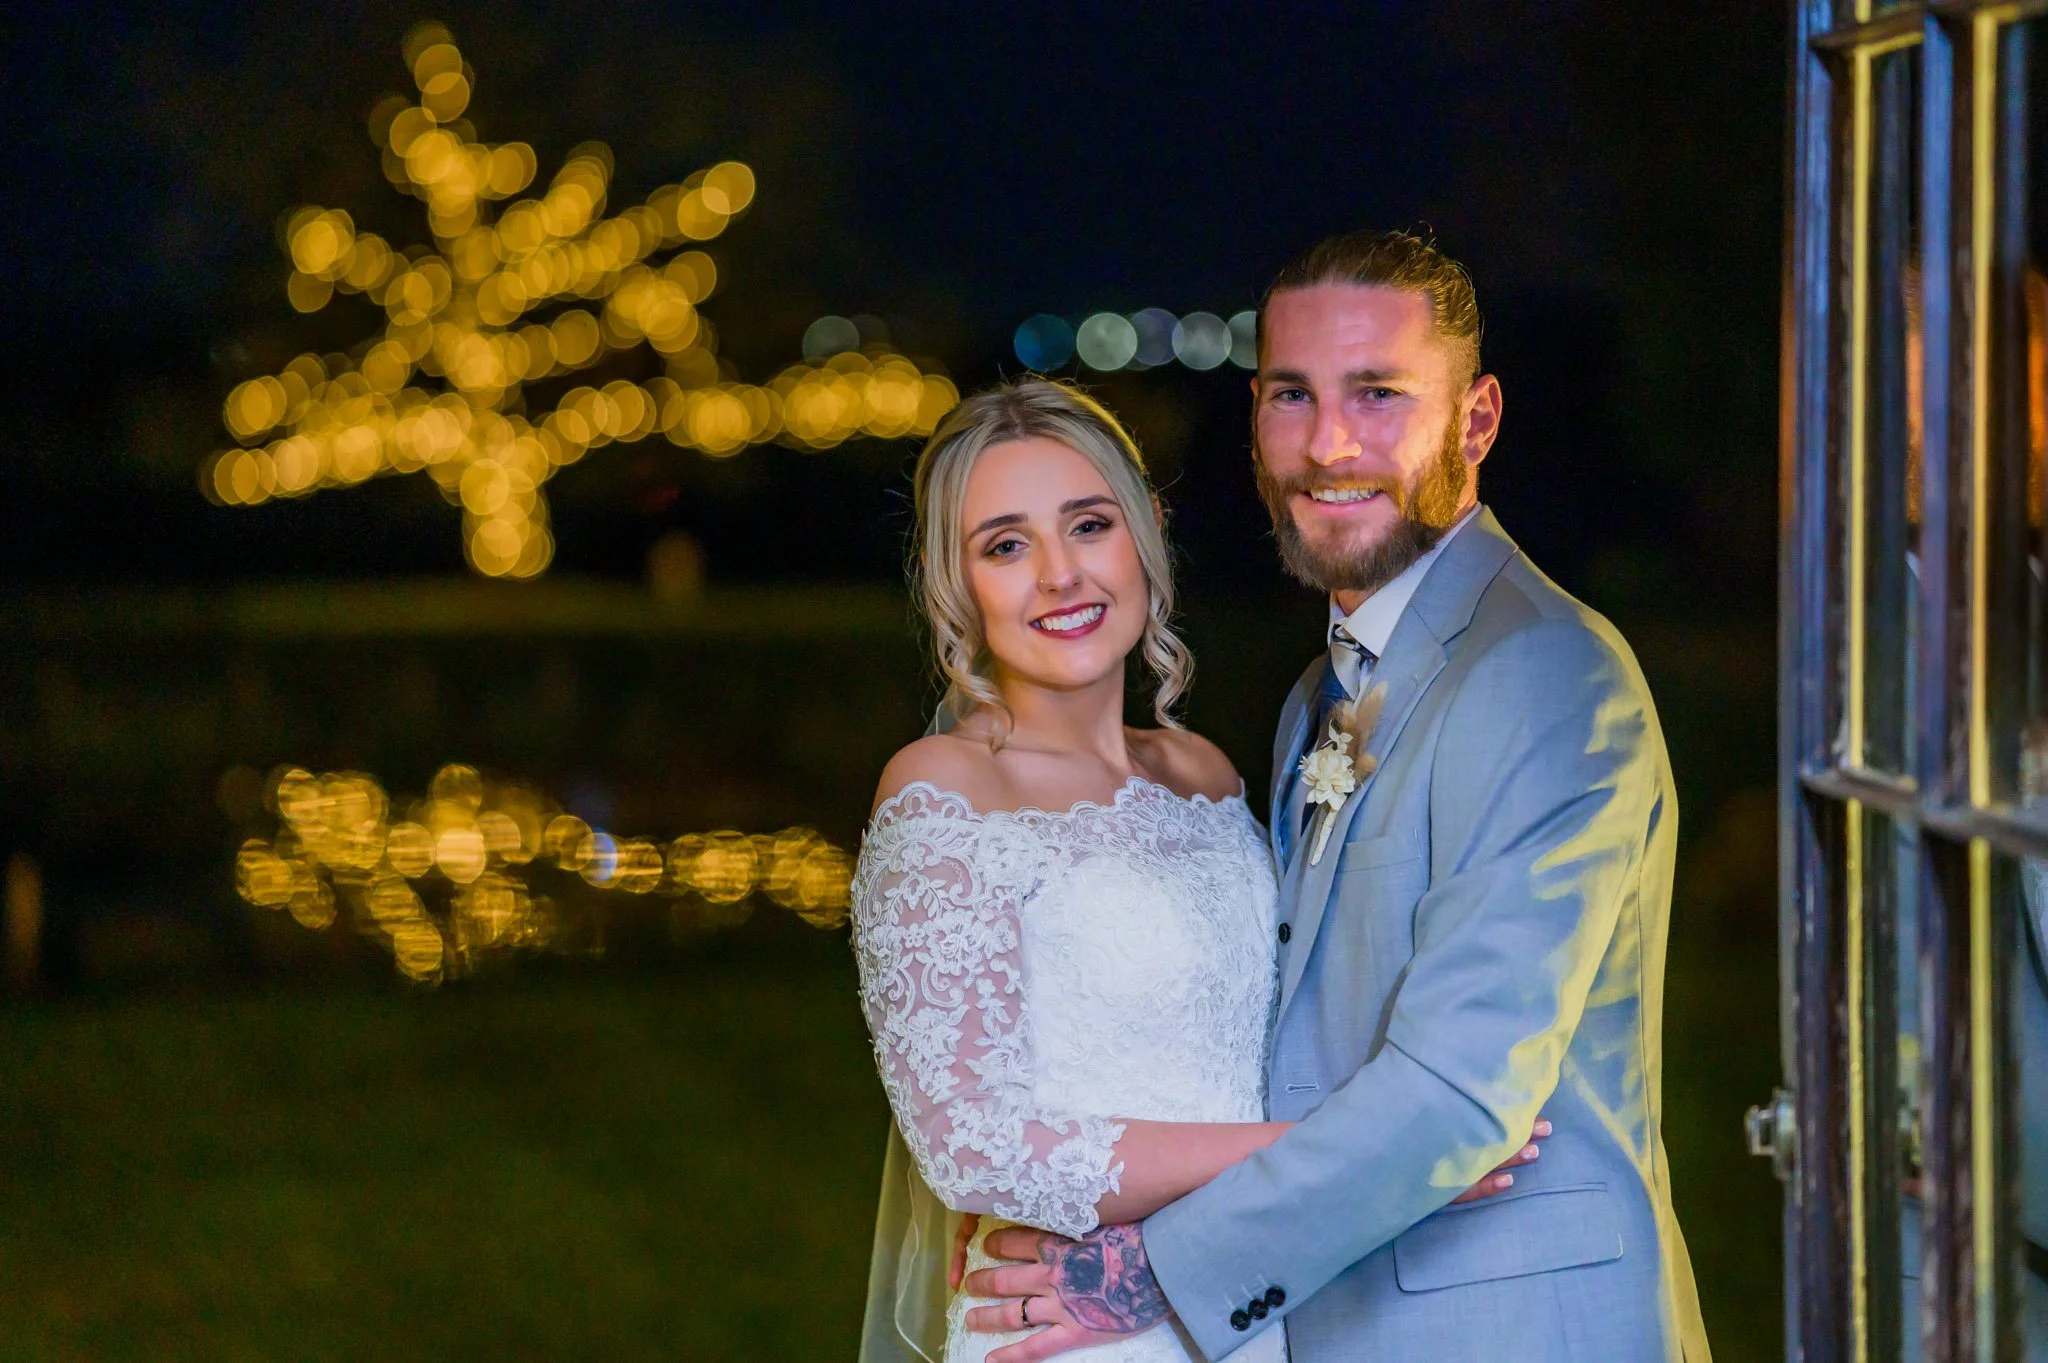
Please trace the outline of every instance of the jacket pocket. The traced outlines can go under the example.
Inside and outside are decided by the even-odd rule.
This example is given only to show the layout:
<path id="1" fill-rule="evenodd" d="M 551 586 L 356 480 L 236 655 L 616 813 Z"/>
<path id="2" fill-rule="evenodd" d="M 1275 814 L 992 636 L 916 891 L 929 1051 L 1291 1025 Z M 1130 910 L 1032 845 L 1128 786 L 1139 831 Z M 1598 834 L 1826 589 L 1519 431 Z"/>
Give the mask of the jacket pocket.
<path id="1" fill-rule="evenodd" d="M 1382 1002 L 1393 994 L 1414 954 L 1414 920 L 1416 907 L 1429 886 L 1429 864 L 1416 838 L 1411 835 L 1394 834 L 1357 841 L 1346 846 L 1333 883 L 1333 905 L 1325 914 L 1340 912 L 1355 916 L 1355 938 L 1366 957 L 1367 976 Z M 1374 1005 L 1383 1013 L 1383 1003 Z"/>
<path id="2" fill-rule="evenodd" d="M 1419 861 L 1424 854 L 1418 839 L 1408 834 L 1395 833 L 1351 841 L 1340 848 L 1337 875 L 1378 869 L 1411 860 Z"/>
<path id="3" fill-rule="evenodd" d="M 1466 1284 L 1531 1275 L 1620 1260 L 1624 1251 L 1617 1212 L 1605 1184 L 1591 1183 L 1514 1193 L 1443 1210 L 1412 1227 L 1393 1241 L 1397 1281 L 1403 1292 L 1424 1292 Z"/>

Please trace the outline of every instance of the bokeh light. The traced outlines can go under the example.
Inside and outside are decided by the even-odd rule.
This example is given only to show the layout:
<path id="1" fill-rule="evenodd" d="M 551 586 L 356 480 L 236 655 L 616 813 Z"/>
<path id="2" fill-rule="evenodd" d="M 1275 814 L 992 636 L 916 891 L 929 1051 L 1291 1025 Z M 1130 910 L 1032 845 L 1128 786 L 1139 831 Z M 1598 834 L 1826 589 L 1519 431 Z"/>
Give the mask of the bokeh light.
<path id="1" fill-rule="evenodd" d="M 1237 367 L 1248 370 L 1256 370 L 1258 365 L 1257 344 L 1257 313 L 1252 310 L 1243 310 L 1233 315 L 1228 322 L 1231 337 L 1230 360 Z"/>
<path id="2" fill-rule="evenodd" d="M 1029 369 L 1045 373 L 1058 368 L 1072 358 L 1075 348 L 1075 331 L 1063 318 L 1050 314 L 1038 314 L 1028 319 L 1018 327 L 1014 337 L 1014 350 L 1020 362 Z"/>
<path id="3" fill-rule="evenodd" d="M 450 763 L 436 772 L 421 799 L 393 800 L 373 777 L 357 772 L 314 773 L 291 765 L 276 768 L 261 782 L 261 805 L 279 817 L 274 836 L 245 841 L 235 857 L 235 882 L 242 898 L 255 907 L 286 912 L 308 930 L 323 931 L 346 918 L 355 931 L 384 945 L 401 974 L 426 984 L 473 971 L 494 951 L 568 949 L 564 895 L 576 892 L 664 898 L 673 924 L 692 930 L 742 921 L 736 909 L 757 894 L 824 929 L 846 922 L 852 866 L 850 855 L 807 827 L 753 835 L 727 829 L 667 840 L 616 836 L 564 811 L 528 784 L 489 780 L 471 766 Z"/>
<path id="4" fill-rule="evenodd" d="M 1143 309 L 1131 315 L 1130 322 L 1136 337 L 1136 350 L 1129 364 L 1134 368 L 1158 367 L 1170 363 L 1175 357 L 1173 341 L 1177 320 L 1172 313 L 1157 307 Z"/>
<path id="5" fill-rule="evenodd" d="M 1127 317 L 1105 311 L 1088 316 L 1076 329 L 1058 315 L 1043 313 L 1027 318 L 1016 330 L 1012 343 L 1018 360 L 1033 370 L 1052 371 L 1076 355 L 1084 366 L 1102 372 L 1121 370 L 1141 371 L 1175 362 L 1197 371 L 1210 371 L 1229 361 L 1244 369 L 1256 369 L 1256 313 L 1248 309 L 1234 314 L 1227 322 L 1217 314 L 1200 310 L 1179 318 L 1162 308 L 1145 308 Z"/>
<path id="6" fill-rule="evenodd" d="M 860 349 L 861 339 L 857 325 L 850 319 L 835 315 L 827 315 L 817 319 L 806 329 L 802 341 L 802 352 L 807 359 L 822 360 L 842 352 Z"/>
<path id="7" fill-rule="evenodd" d="M 1200 371 L 1212 370 L 1222 364 L 1230 357 L 1231 337 L 1228 325 L 1218 316 L 1205 312 L 1194 312 L 1181 319 L 1170 334 L 1173 354 L 1187 367 Z"/>
<path id="8" fill-rule="evenodd" d="M 757 177 L 745 163 L 725 160 L 651 192 L 642 203 L 610 213 L 615 158 L 603 143 L 581 143 L 538 189 L 538 157 L 525 142 L 483 143 L 465 119 L 478 79 L 443 25 L 418 25 L 403 44 L 417 96 L 387 96 L 367 122 L 392 187 L 422 202 L 433 246 L 397 246 L 359 228 L 346 210 L 310 205 L 287 214 L 280 235 L 291 266 L 285 294 L 300 313 L 323 310 L 338 292 L 363 296 L 385 313 L 382 330 L 344 355 L 301 355 L 279 372 L 238 383 L 223 401 L 223 424 L 238 444 L 213 455 L 201 469 L 200 490 L 218 505 L 252 506 L 396 474 L 426 473 L 461 516 L 467 562 L 484 576 L 528 580 L 547 570 L 555 552 L 544 484 L 595 448 L 658 436 L 717 459 L 768 441 L 815 451 L 861 436 L 889 439 L 928 434 L 959 394 L 936 368 L 893 352 L 879 319 L 823 317 L 804 335 L 805 360 L 761 387 L 736 382 L 701 307 L 719 288 L 719 268 L 698 244 L 718 238 L 756 199 Z M 525 387 L 580 372 L 641 346 L 660 357 L 662 377 L 573 386 L 548 410 Z"/>
<path id="9" fill-rule="evenodd" d="M 1139 338 L 1130 321 L 1119 314 L 1105 312 L 1092 315 L 1083 322 L 1076 332 L 1076 350 L 1082 363 L 1095 370 L 1107 372 L 1124 368 L 1136 354 Z"/>

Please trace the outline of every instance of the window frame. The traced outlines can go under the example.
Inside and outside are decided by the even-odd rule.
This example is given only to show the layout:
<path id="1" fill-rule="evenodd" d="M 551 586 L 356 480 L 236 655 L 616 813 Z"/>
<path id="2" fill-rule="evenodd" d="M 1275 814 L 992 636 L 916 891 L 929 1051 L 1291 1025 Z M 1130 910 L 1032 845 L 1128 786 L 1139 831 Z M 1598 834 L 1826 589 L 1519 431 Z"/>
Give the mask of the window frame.
<path id="1" fill-rule="evenodd" d="M 2011 488 L 2010 447 L 1991 438 L 1996 365 L 1990 322 L 1998 204 L 2024 200 L 2026 165 L 1996 157 L 1998 131 L 2023 115 L 2028 91 L 2000 75 L 2000 35 L 2007 26 L 2048 15 L 2048 0 L 1950 0 L 1873 8 L 1870 0 L 1793 0 L 1781 382 L 1780 877 L 1781 1061 L 1792 1103 L 1785 1159 L 1786 1358 L 1803 1363 L 1899 1358 L 1899 1321 L 1885 1281 L 1898 1282 L 1899 1131 L 1892 1115 L 1895 991 L 1865 960 L 1895 948 L 1918 955 L 1923 1210 L 1922 1356 L 1929 1363 L 2020 1359 L 2016 1147 L 2008 956 L 1994 944 L 2014 941 L 2013 893 L 1998 892 L 1996 855 L 2048 858 L 2048 829 L 1998 793 L 1997 763 L 2016 749 L 2026 684 L 2023 656 L 1992 644 L 1994 631 L 2026 627 L 2025 552 L 1999 531 L 1999 493 Z M 1917 661 L 1908 691 L 1909 771 L 1874 770 L 1863 762 L 1864 529 L 1870 211 L 1886 168 L 1871 157 L 1873 63 L 1908 47 L 1920 52 L 1918 191 L 1923 346 Z M 1920 910 L 1918 942 L 1894 942 L 1869 908 L 1868 814 L 1883 814 L 1910 845 Z"/>

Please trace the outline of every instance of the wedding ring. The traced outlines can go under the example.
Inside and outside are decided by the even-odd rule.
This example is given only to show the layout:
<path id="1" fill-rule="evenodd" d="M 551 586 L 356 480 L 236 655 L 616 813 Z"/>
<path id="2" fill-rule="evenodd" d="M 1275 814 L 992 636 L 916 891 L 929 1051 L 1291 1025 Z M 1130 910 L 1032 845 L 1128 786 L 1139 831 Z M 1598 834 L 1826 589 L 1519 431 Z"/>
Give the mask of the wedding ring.
<path id="1" fill-rule="evenodd" d="M 1030 1323 L 1028 1317 L 1028 1306 L 1030 1298 L 1027 1296 L 1020 1299 L 1020 1319 L 1025 1327 L 1029 1327 Z"/>

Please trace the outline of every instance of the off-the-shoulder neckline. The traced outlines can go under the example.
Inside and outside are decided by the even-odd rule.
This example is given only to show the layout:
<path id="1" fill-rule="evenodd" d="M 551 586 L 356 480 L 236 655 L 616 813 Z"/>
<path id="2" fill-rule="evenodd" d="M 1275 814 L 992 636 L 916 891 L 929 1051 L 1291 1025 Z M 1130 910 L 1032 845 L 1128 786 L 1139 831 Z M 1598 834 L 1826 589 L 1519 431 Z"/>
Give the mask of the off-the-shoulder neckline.
<path id="1" fill-rule="evenodd" d="M 1070 818 L 1089 813 L 1110 812 L 1122 807 L 1134 793 L 1152 792 L 1184 805 L 1195 807 L 1227 808 L 1232 805 L 1245 806 L 1247 788 L 1240 777 L 1240 792 L 1217 799 L 1202 793 L 1183 795 L 1169 786 L 1134 773 L 1112 795 L 1108 801 L 1081 800 L 1062 810 L 1049 810 L 1035 806 L 1024 806 L 1014 809 L 980 811 L 963 795 L 925 780 L 912 780 L 879 804 L 870 819 L 870 827 L 877 827 L 914 793 L 921 791 L 958 804 L 963 818 L 978 821 L 1011 818 L 1029 821 Z"/>

